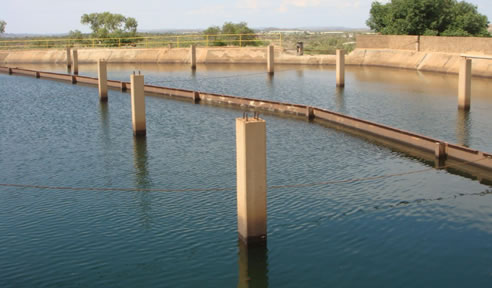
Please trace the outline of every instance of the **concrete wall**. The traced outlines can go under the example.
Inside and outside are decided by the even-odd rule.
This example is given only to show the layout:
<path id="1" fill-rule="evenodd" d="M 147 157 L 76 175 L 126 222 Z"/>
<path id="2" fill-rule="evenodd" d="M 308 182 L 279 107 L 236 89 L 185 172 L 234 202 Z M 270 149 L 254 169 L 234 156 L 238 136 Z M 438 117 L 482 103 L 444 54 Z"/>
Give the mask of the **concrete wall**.
<path id="1" fill-rule="evenodd" d="M 459 66 L 460 54 L 437 53 L 382 49 L 356 49 L 346 58 L 346 65 L 376 66 L 409 69 L 414 70 L 434 72 L 458 74 L 459 70 Z M 473 59 L 472 70 L 472 75 L 482 77 L 492 77 L 492 60 L 478 59 Z"/>
<path id="2" fill-rule="evenodd" d="M 78 50 L 79 63 L 96 63 L 98 59 L 104 59 L 111 63 L 189 63 L 189 48 L 152 48 L 148 49 L 126 48 L 116 48 L 94 49 L 88 48 Z M 266 63 L 267 47 L 249 47 L 245 48 L 227 47 L 217 47 L 203 48 L 201 47 L 196 49 L 197 63 L 246 63 L 250 64 L 255 63 Z M 66 53 L 64 49 L 53 50 L 24 50 L 0 51 L 0 63 L 6 64 L 39 63 L 66 63 Z M 275 63 L 284 64 L 335 64 L 335 55 L 298 56 L 284 52 L 277 48 L 275 51 Z"/>
<path id="3" fill-rule="evenodd" d="M 419 36 L 389 35 L 357 35 L 357 48 L 362 49 L 384 49 L 407 50 L 426 52 L 453 53 L 460 54 L 465 53 L 469 54 L 488 55 L 492 55 L 492 38 L 478 37 L 453 37 Z"/>
<path id="4" fill-rule="evenodd" d="M 391 35 L 358 35 L 356 38 L 356 47 L 362 49 L 388 49 L 411 50 L 416 50 L 417 40 L 418 42 L 418 36 Z"/>
<path id="5" fill-rule="evenodd" d="M 482 55 L 492 55 L 492 38 L 466 37 L 442 37 L 420 36 L 420 51 L 427 52 L 455 53 L 477 54 Z"/>
<path id="6" fill-rule="evenodd" d="M 361 65 L 399 68 L 446 73 L 459 73 L 459 55 L 463 53 L 475 55 L 492 54 L 492 38 L 434 37 L 420 37 L 420 51 L 416 51 L 418 36 L 411 36 L 359 35 L 357 44 L 358 48 L 346 57 L 346 65 Z M 105 59 L 110 63 L 189 63 L 189 48 L 154 48 L 148 49 L 126 48 L 119 48 L 89 49 L 79 49 L 79 63 L 96 63 L 98 59 Z M 266 64 L 267 47 L 215 47 L 203 48 L 199 47 L 197 51 L 197 63 L 223 63 Z M 12 66 L 25 63 L 53 63 L 66 64 L 66 52 L 63 48 L 58 50 L 36 50 L 0 51 L 0 64 L 6 64 Z M 296 64 L 335 65 L 336 59 L 335 55 L 311 55 L 297 56 L 281 49 L 275 48 L 275 64 Z M 473 76 L 492 77 L 492 60 L 473 60 Z M 446 52 L 435 52 L 442 50 Z"/>

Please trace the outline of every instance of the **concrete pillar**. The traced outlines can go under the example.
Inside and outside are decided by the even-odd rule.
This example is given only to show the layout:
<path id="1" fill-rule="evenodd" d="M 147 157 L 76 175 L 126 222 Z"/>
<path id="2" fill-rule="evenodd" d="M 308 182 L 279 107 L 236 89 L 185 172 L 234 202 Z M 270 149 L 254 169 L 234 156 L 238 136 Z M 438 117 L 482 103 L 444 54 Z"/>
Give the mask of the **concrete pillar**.
<path id="1" fill-rule="evenodd" d="M 314 118 L 314 112 L 313 107 L 308 107 L 310 106 L 306 107 L 306 116 L 308 119 L 309 120 L 313 120 Z"/>
<path id="2" fill-rule="evenodd" d="M 420 35 L 418 35 L 417 38 L 416 47 L 416 51 L 419 52 L 420 50 Z"/>
<path id="3" fill-rule="evenodd" d="M 71 63 L 72 65 L 71 56 L 71 52 L 70 54 L 71 50 L 70 47 L 67 47 L 66 50 L 66 60 L 67 70 L 70 69 L 71 69 Z"/>
<path id="4" fill-rule="evenodd" d="M 40 72 L 36 72 L 35 75 L 36 78 L 40 78 Z"/>
<path id="5" fill-rule="evenodd" d="M 198 91 L 194 91 L 193 94 L 192 99 L 193 103 L 197 104 L 198 103 L 199 103 L 201 99 L 200 100 L 200 95 Z"/>
<path id="6" fill-rule="evenodd" d="M 8 70 L 8 74 L 11 75 L 13 74 L 12 68 L 9 67 Z"/>
<path id="7" fill-rule="evenodd" d="M 446 147 L 445 143 L 441 142 L 436 142 L 435 145 L 435 158 L 440 159 L 445 159 L 446 157 Z"/>
<path id="8" fill-rule="evenodd" d="M 107 62 L 99 59 L 97 63 L 98 65 L 98 80 L 99 94 L 99 98 L 101 102 L 107 102 L 108 100 L 107 76 Z"/>
<path id="9" fill-rule="evenodd" d="M 267 233 L 267 214 L 266 195 L 267 191 L 266 182 L 266 123 L 263 119 L 257 118 L 236 118 L 236 153 L 237 175 L 237 210 L 239 238 L 247 244 L 265 242 Z"/>
<path id="10" fill-rule="evenodd" d="M 446 157 L 447 159 L 446 148 L 446 143 L 440 142 L 436 142 L 435 145 L 435 151 L 434 167 L 439 169 L 445 165 Z"/>
<path id="11" fill-rule="evenodd" d="M 120 84 L 120 88 L 121 92 L 126 92 L 127 90 L 127 86 L 126 82 L 121 81 Z"/>
<path id="12" fill-rule="evenodd" d="M 458 108 L 466 111 L 470 110 L 471 94 L 471 84 L 472 64 L 472 60 L 465 57 L 461 57 L 460 62 L 459 78 L 458 99 Z"/>
<path id="13" fill-rule="evenodd" d="M 73 49 L 72 51 L 73 57 L 73 73 L 74 75 L 78 75 L 78 53 L 77 49 Z"/>
<path id="14" fill-rule="evenodd" d="M 344 87 L 345 83 L 345 51 L 337 48 L 336 53 L 336 86 L 339 87 Z"/>
<path id="15" fill-rule="evenodd" d="M 267 72 L 270 74 L 274 74 L 274 47 L 273 45 L 269 45 L 267 49 Z"/>
<path id="16" fill-rule="evenodd" d="M 139 75 L 131 74 L 131 95 L 132 115 L 133 131 L 135 136 L 146 135 L 145 103 L 144 86 L 144 75 Z"/>
<path id="17" fill-rule="evenodd" d="M 191 69 L 195 70 L 196 68 L 196 47 L 195 45 L 191 45 L 190 48 L 190 59 Z"/>

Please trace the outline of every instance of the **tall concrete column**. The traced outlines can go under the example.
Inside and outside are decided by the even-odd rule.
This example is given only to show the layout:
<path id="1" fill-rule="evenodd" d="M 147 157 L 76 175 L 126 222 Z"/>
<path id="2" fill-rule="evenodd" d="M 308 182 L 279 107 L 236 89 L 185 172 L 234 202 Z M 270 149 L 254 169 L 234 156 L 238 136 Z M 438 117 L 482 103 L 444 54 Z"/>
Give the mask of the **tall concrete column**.
<path id="1" fill-rule="evenodd" d="M 132 115 L 133 131 L 135 136 L 146 135 L 146 125 L 145 106 L 144 83 L 144 75 L 139 75 L 131 74 L 131 97 Z"/>
<path id="2" fill-rule="evenodd" d="M 274 74 L 274 47 L 273 45 L 269 45 L 267 49 L 267 72 L 270 74 Z"/>
<path id="3" fill-rule="evenodd" d="M 196 47 L 195 45 L 191 45 L 190 48 L 190 59 L 191 69 L 195 70 L 196 68 Z"/>
<path id="4" fill-rule="evenodd" d="M 98 63 L 98 77 L 99 97 L 101 102 L 107 102 L 108 100 L 107 78 L 107 65 L 106 61 L 99 59 L 97 63 Z"/>
<path id="5" fill-rule="evenodd" d="M 267 191 L 266 182 L 266 123 L 263 119 L 257 118 L 236 118 L 236 153 L 237 175 L 237 210 L 239 238 L 246 243 L 260 243 L 266 241 L 267 229 L 267 214 L 266 195 Z"/>
<path id="6" fill-rule="evenodd" d="M 72 48 L 68 47 L 66 49 L 66 60 L 67 70 L 69 70 L 70 72 L 72 62 L 71 57 L 71 49 Z"/>
<path id="7" fill-rule="evenodd" d="M 337 48 L 336 53 L 336 86 L 339 87 L 344 87 L 345 83 L 345 51 Z"/>
<path id="8" fill-rule="evenodd" d="M 458 99 L 458 108 L 466 111 L 470 110 L 471 94 L 471 88 L 472 60 L 465 57 L 461 57 L 460 62 L 459 78 Z"/>
<path id="9" fill-rule="evenodd" d="M 78 53 L 77 49 L 72 49 L 73 63 L 73 73 L 74 75 L 78 75 Z"/>

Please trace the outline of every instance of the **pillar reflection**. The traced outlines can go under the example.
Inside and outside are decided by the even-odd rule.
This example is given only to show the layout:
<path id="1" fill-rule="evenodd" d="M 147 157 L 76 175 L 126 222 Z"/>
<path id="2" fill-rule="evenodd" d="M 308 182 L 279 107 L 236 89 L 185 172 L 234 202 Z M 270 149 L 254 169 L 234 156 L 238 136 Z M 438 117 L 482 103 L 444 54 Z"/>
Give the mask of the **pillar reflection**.
<path id="1" fill-rule="evenodd" d="M 345 89 L 342 87 L 336 87 L 335 94 L 335 107 L 336 105 L 337 112 L 347 114 L 345 103 Z"/>
<path id="2" fill-rule="evenodd" d="M 146 137 L 144 136 L 135 136 L 133 141 L 134 147 L 134 157 L 135 179 L 135 187 L 142 189 L 147 189 L 151 187 L 151 182 L 149 177 L 148 168 L 148 159 Z M 138 204 L 140 208 L 142 225 L 148 229 L 150 229 L 152 221 L 151 208 L 151 196 L 150 192 L 146 191 L 139 191 L 136 195 L 138 198 Z"/>
<path id="3" fill-rule="evenodd" d="M 99 106 L 100 112 L 100 116 L 101 124 L 103 132 L 104 137 L 105 141 L 106 139 L 109 140 L 109 120 L 108 103 L 104 102 L 101 102 Z"/>
<path id="4" fill-rule="evenodd" d="M 148 170 L 147 165 L 148 160 L 147 151 L 147 140 L 145 136 L 133 136 L 134 152 L 134 157 L 135 179 L 135 183 L 136 187 L 141 188 L 149 188 L 151 183 L 150 183 Z"/>
<path id="5" fill-rule="evenodd" d="M 469 147 L 470 135 L 470 112 L 462 109 L 458 109 L 457 111 L 456 124 L 456 139 L 458 144 L 464 146 Z"/>
<path id="6" fill-rule="evenodd" d="M 266 243 L 254 245 L 247 245 L 242 241 L 238 239 L 238 244 L 239 254 L 238 258 L 239 270 L 238 288 L 268 288 L 268 251 Z"/>
<path id="7" fill-rule="evenodd" d="M 297 69 L 296 72 L 297 77 L 299 78 L 303 78 L 304 76 L 304 70 L 302 69 Z"/>

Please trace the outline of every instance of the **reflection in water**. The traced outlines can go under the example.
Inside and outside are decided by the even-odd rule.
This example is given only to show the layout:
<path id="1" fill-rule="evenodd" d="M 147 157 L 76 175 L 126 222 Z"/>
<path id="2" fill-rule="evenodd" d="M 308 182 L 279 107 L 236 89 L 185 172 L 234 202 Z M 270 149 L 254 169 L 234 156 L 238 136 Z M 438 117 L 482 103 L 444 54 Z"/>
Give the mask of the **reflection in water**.
<path id="1" fill-rule="evenodd" d="M 465 111 L 460 109 L 458 109 L 456 121 L 456 139 L 458 144 L 464 146 L 469 147 L 470 133 L 470 118 L 469 111 Z"/>
<path id="2" fill-rule="evenodd" d="M 100 106 L 100 112 L 101 124 L 105 141 L 106 145 L 108 143 L 106 140 L 110 141 L 109 140 L 109 129 L 108 110 L 108 103 L 106 102 L 101 102 L 99 108 Z"/>
<path id="3" fill-rule="evenodd" d="M 296 72 L 298 78 L 303 78 L 304 76 L 304 70 L 302 69 L 297 69 Z"/>
<path id="4" fill-rule="evenodd" d="M 101 102 L 99 106 L 100 112 L 100 118 L 101 128 L 102 132 L 101 139 L 103 143 L 102 146 L 105 151 L 103 152 L 104 165 L 107 171 L 110 171 L 112 168 L 112 162 L 110 154 L 111 151 L 109 151 L 112 146 L 110 134 L 109 116 L 108 107 L 108 102 Z M 111 174 L 108 174 L 109 178 L 108 179 L 107 186 L 112 184 Z"/>
<path id="5" fill-rule="evenodd" d="M 133 141 L 134 145 L 134 158 L 135 178 L 135 186 L 138 188 L 147 189 L 151 187 L 151 182 L 149 178 L 148 167 L 147 144 L 145 136 L 135 136 Z M 148 191 L 141 191 L 136 194 L 139 198 L 139 203 L 141 210 L 141 217 L 143 226 L 149 229 L 152 220 L 151 211 L 151 196 Z"/>
<path id="6" fill-rule="evenodd" d="M 268 87 L 270 91 L 273 91 L 270 93 L 273 93 L 274 89 L 273 81 L 274 79 L 274 75 L 272 74 L 267 73 L 267 74 L 266 78 L 267 77 L 265 82 L 267 87 Z"/>
<path id="7" fill-rule="evenodd" d="M 191 76 L 193 79 L 196 78 L 196 69 L 191 69 Z"/>
<path id="8" fill-rule="evenodd" d="M 151 183 L 150 183 L 147 166 L 148 157 L 147 156 L 147 146 L 146 137 L 135 136 L 133 141 L 134 145 L 134 162 L 135 174 L 136 178 L 135 181 L 136 187 L 141 188 L 149 188 Z"/>
<path id="9" fill-rule="evenodd" d="M 348 114 L 347 110 L 346 112 L 345 101 L 345 89 L 341 87 L 336 87 L 335 98 L 335 102 L 336 108 L 338 112 Z"/>
<path id="10" fill-rule="evenodd" d="M 261 245 L 247 245 L 242 241 L 238 239 L 239 257 L 238 263 L 239 265 L 239 271 L 238 288 L 264 288 L 268 287 L 268 255 L 267 257 L 268 250 L 266 244 Z"/>

